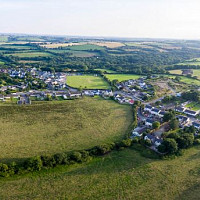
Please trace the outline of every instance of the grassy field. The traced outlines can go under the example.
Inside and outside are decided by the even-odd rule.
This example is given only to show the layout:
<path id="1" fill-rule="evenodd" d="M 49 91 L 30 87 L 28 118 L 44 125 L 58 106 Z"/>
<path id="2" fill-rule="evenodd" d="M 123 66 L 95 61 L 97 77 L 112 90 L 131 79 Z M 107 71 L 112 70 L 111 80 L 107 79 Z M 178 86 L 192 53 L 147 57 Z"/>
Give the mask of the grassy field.
<path id="1" fill-rule="evenodd" d="M 120 47 L 125 46 L 123 43 L 119 42 L 91 42 L 91 44 L 92 44 L 104 47 L 111 48 L 116 48 Z"/>
<path id="2" fill-rule="evenodd" d="M 183 76 L 178 76 L 182 79 L 180 81 L 187 84 L 194 85 L 200 85 L 200 80 L 195 80 L 197 79 L 190 78 Z M 174 75 L 163 75 L 166 77 L 174 79 L 176 76 Z"/>
<path id="3" fill-rule="evenodd" d="M 39 57 L 39 56 L 43 57 L 50 56 L 54 56 L 52 54 L 44 52 L 24 52 L 22 53 L 18 53 L 10 54 L 6 54 L 8 57 L 10 55 L 22 58 L 31 57 L 29 58 L 34 57 Z"/>
<path id="4" fill-rule="evenodd" d="M 141 148 L 141 149 L 136 150 L 132 148 L 110 154 L 96 159 L 87 163 L 69 167 L 58 167 L 46 172 L 45 171 L 24 176 L 5 179 L 0 179 L 0 197 L 2 200 L 7 199 L 47 199 L 51 200 L 55 199 L 115 199 L 158 200 L 162 199 L 167 200 L 173 200 L 177 199 L 185 200 L 192 199 L 197 200 L 199 199 L 200 185 L 200 147 L 196 147 L 185 151 L 185 155 L 172 160 L 159 160 L 155 158 L 151 158 L 143 157 L 142 154 L 151 155 L 148 151 Z"/>
<path id="5" fill-rule="evenodd" d="M 100 77 L 98 77 L 90 75 L 85 75 L 81 76 L 67 76 L 67 84 L 72 87 L 78 88 L 83 87 L 81 88 L 94 89 L 107 89 L 109 88 L 109 84 Z"/>
<path id="6" fill-rule="evenodd" d="M 170 70 L 169 73 L 172 74 L 176 74 L 181 75 L 182 74 L 182 70 Z"/>
<path id="7" fill-rule="evenodd" d="M 126 74 L 111 74 L 109 75 L 109 74 L 105 76 L 110 80 L 110 81 L 115 80 L 115 79 L 119 81 L 119 82 L 131 79 L 137 79 L 141 77 L 140 75 Z"/>
<path id="8" fill-rule="evenodd" d="M 200 110 L 200 104 L 199 104 L 195 102 L 192 102 L 188 104 L 187 103 L 186 107 L 191 109 L 192 110 L 196 111 Z"/>
<path id="9" fill-rule="evenodd" d="M 83 51 L 86 50 L 84 51 L 91 50 L 100 50 L 104 49 L 104 47 L 92 44 L 83 44 L 85 45 L 80 45 L 68 46 L 67 49 L 79 51 Z"/>
<path id="10" fill-rule="evenodd" d="M 100 98 L 85 98 L 77 100 L 52 102 L 42 102 L 29 106 L 20 106 L 0 103 L 0 131 L 1 143 L 0 147 L 1 157 L 1 161 L 9 161 L 47 153 L 48 154 L 59 152 L 75 150 L 80 150 L 91 147 L 106 142 L 110 142 L 121 139 L 125 134 L 132 120 L 132 114 L 130 106 L 125 106 L 115 103 L 114 101 L 104 100 Z"/>

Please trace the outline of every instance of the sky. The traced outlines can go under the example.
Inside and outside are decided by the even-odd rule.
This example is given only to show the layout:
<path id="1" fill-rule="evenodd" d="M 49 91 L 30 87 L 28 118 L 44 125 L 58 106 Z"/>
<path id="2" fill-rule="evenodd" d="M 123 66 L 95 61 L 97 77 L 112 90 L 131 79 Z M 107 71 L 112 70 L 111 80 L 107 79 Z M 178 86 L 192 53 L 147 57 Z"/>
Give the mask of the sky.
<path id="1" fill-rule="evenodd" d="M 163 38 L 186 39 L 200 39 L 200 0 L 0 0 L 0 33 L 15 33 L 38 34 L 80 36 L 128 37 L 133 38 Z"/>

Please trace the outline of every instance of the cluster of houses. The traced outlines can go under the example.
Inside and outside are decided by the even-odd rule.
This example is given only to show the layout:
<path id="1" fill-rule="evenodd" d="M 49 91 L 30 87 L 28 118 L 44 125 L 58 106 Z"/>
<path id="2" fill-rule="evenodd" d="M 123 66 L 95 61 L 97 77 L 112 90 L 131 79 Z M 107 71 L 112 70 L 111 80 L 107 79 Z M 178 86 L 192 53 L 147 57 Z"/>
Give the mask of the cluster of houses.
<path id="1" fill-rule="evenodd" d="M 134 104 L 135 100 L 135 99 L 127 95 L 116 94 L 113 96 L 115 97 L 113 98 L 121 104 L 132 104 L 130 105 Z"/>
<path id="2" fill-rule="evenodd" d="M 183 113 L 190 116 L 195 117 L 199 114 L 199 111 L 195 111 L 188 109 L 184 107 L 179 106 L 181 107 L 176 107 L 175 110 L 180 113 Z"/>

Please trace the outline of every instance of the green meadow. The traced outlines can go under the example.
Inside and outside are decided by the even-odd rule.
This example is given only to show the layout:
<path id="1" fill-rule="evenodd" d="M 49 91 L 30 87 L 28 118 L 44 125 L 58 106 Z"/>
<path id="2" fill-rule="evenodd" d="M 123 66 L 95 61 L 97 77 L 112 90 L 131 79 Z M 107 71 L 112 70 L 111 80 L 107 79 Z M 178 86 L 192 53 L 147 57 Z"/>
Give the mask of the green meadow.
<path id="1" fill-rule="evenodd" d="M 10 55 L 22 58 L 31 57 L 29 58 L 33 57 L 37 57 L 42 56 L 40 57 L 54 56 L 52 54 L 45 52 L 25 52 L 19 53 L 21 52 L 17 53 L 11 54 L 6 54 L 8 57 Z"/>
<path id="2" fill-rule="evenodd" d="M 25 158 L 45 154 L 53 154 L 61 152 L 68 152 L 74 150 L 80 150 L 92 147 L 99 144 L 121 140 L 127 133 L 129 126 L 133 120 L 132 115 L 131 107 L 122 105 L 110 100 L 105 100 L 101 98 L 84 98 L 76 100 L 44 102 L 36 102 L 31 105 L 24 106 L 20 106 L 16 104 L 0 103 L 0 133 L 1 143 L 0 147 L 1 157 L 1 162 L 18 161 Z"/>
<path id="3" fill-rule="evenodd" d="M 192 199 L 196 200 L 199 199 L 200 185 L 200 147 L 195 147 L 187 150 L 183 156 L 170 160 L 160 160 L 150 151 L 139 146 L 135 145 L 135 147 L 112 153 L 102 157 L 97 158 L 87 163 L 79 164 L 70 167 L 62 166 L 46 171 L 45 170 L 37 173 L 13 177 L 5 179 L 0 179 L 0 199 L 47 199 L 51 200 L 55 199 L 108 199 L 112 200 L 117 199 L 156 200 L 164 199 L 165 200 L 174 200 L 178 199 L 185 200 Z"/>
<path id="4" fill-rule="evenodd" d="M 84 89 L 84 88 L 91 89 L 108 89 L 110 87 L 108 83 L 101 77 L 89 75 L 83 75 L 81 76 L 67 76 L 67 85 L 68 85 L 75 88 L 80 88 L 80 87 Z"/>
<path id="5" fill-rule="evenodd" d="M 119 82 L 131 79 L 137 79 L 141 77 L 141 75 L 126 74 L 108 74 L 104 75 L 111 81 L 114 80 L 118 80 Z"/>

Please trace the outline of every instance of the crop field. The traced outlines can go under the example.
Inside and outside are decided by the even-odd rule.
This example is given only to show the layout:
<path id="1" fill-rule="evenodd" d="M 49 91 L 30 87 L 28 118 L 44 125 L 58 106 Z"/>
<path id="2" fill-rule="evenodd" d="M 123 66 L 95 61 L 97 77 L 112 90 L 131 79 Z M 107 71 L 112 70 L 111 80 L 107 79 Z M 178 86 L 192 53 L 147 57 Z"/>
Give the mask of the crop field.
<path id="1" fill-rule="evenodd" d="M 1 157 L 1 162 L 8 162 L 14 160 L 18 160 L 32 156 L 46 154 L 54 154 L 60 152 L 67 152 L 73 150 L 80 150 L 92 147 L 96 145 L 108 142 L 117 141 L 123 138 L 132 121 L 132 116 L 131 107 L 122 105 L 110 100 L 104 100 L 100 98 L 84 98 L 82 99 L 65 101 L 49 102 L 40 102 L 27 106 L 19 106 L 16 104 L 0 103 L 0 131 L 1 143 L 0 147 Z"/>
<path id="2" fill-rule="evenodd" d="M 110 81 L 114 80 L 118 80 L 119 82 L 131 79 L 137 79 L 141 77 L 140 75 L 126 74 L 107 74 L 106 76 Z"/>
<path id="3" fill-rule="evenodd" d="M 116 48 L 120 47 L 125 46 L 123 43 L 119 42 L 92 42 L 89 44 L 92 44 L 104 47 L 111 48 Z"/>
<path id="4" fill-rule="evenodd" d="M 83 45 L 87 43 L 83 42 L 85 43 L 80 42 L 82 43 L 55 43 L 45 44 L 41 44 L 40 46 L 51 49 L 62 47 L 67 47 L 79 45 Z"/>
<path id="5" fill-rule="evenodd" d="M 181 75 L 182 74 L 182 70 L 170 70 L 169 73 L 172 74 L 176 74 Z"/>
<path id="6" fill-rule="evenodd" d="M 9 56 L 10 55 L 22 58 L 31 57 L 29 58 L 33 57 L 37 57 L 42 56 L 40 57 L 54 56 L 52 54 L 44 52 L 23 52 L 21 53 L 7 54 L 5 55 Z"/>
<path id="7" fill-rule="evenodd" d="M 0 47 L 8 49 L 17 50 L 21 50 L 26 49 L 24 50 L 35 49 L 33 47 L 22 45 L 18 45 L 14 44 L 10 45 L 9 43 L 9 45 L 7 44 L 5 45 L 0 45 Z"/>
<path id="8" fill-rule="evenodd" d="M 42 171 L 38 173 L 30 174 L 19 177 L 14 177 L 0 180 L 0 199 L 55 199 L 55 195 L 57 199 L 117 199 L 158 200 L 163 199 L 167 200 L 176 199 L 186 200 L 191 199 L 199 199 L 200 185 L 199 171 L 200 165 L 200 146 L 187 150 L 183 156 L 170 160 L 159 160 L 149 151 L 138 146 L 136 146 L 129 149 L 112 153 L 103 157 L 97 158 L 89 162 L 69 167 L 65 166 L 57 167 L 48 171 Z"/>
<path id="9" fill-rule="evenodd" d="M 76 88 L 80 88 L 80 87 L 84 89 L 84 88 L 91 89 L 107 89 L 109 88 L 109 84 L 100 77 L 89 75 L 84 75 L 82 76 L 67 76 L 67 84 L 72 87 Z"/>

